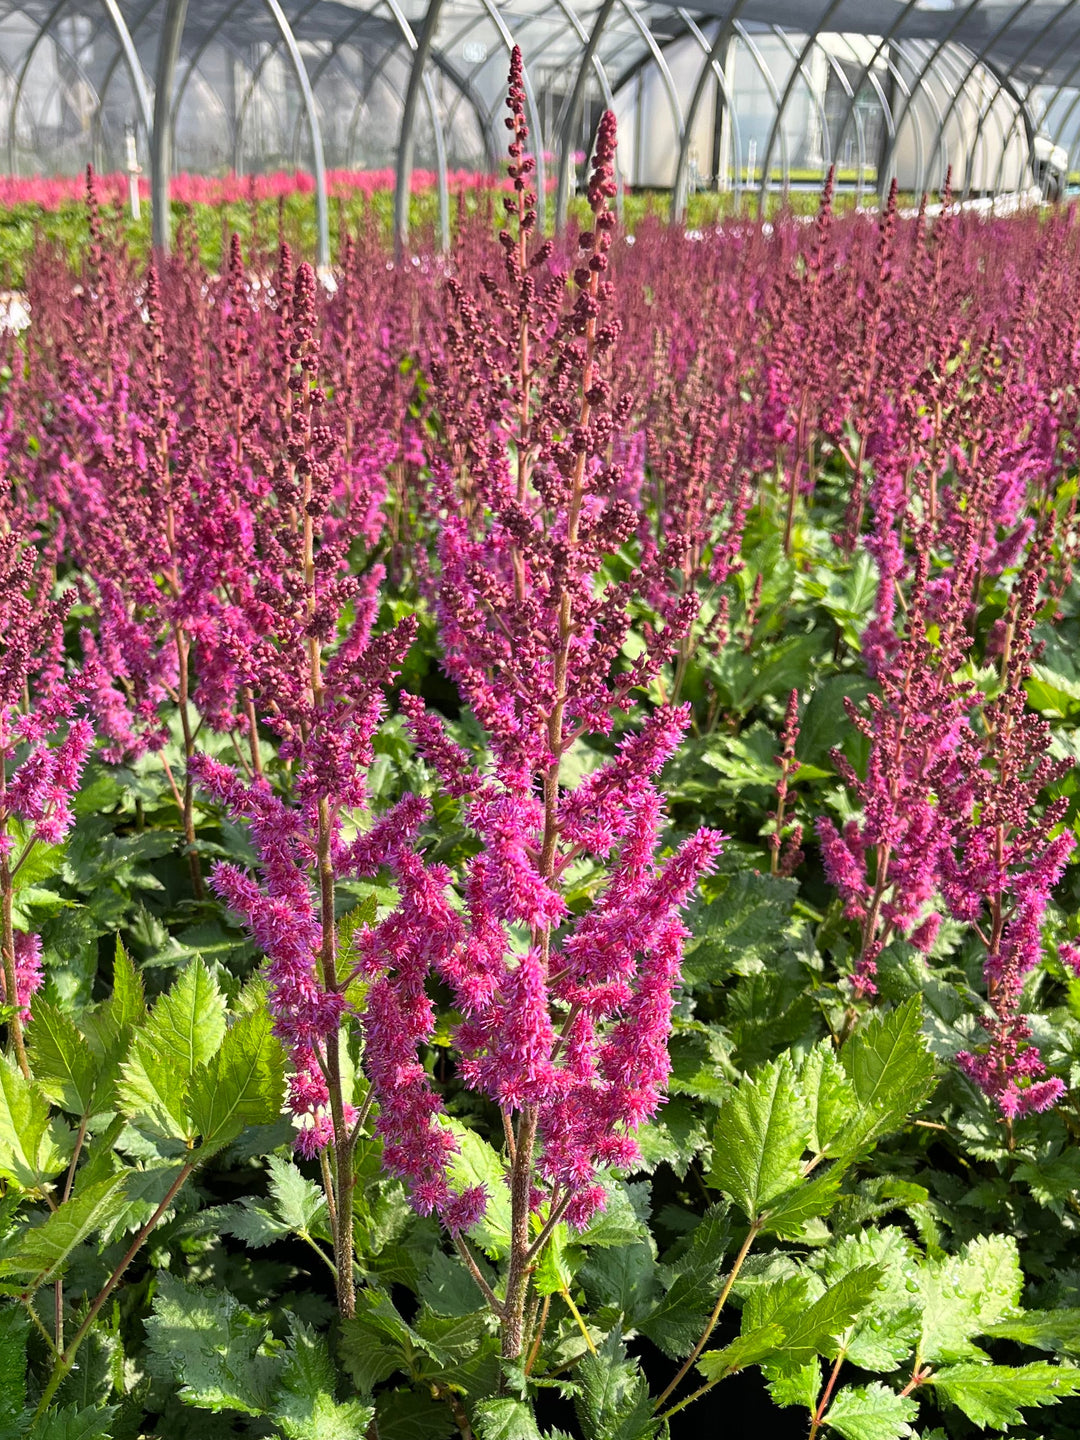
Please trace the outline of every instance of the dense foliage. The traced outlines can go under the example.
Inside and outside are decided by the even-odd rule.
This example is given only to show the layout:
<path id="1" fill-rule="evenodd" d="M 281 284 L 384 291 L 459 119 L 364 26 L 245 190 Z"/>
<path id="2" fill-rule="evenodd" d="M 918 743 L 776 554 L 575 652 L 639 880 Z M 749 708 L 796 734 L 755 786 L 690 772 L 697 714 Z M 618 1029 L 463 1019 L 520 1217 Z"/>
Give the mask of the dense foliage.
<path id="1" fill-rule="evenodd" d="M 91 185 L 81 265 L 43 247 L 28 274 L 29 329 L 6 340 L 0 508 L 0 885 L 6 1049 L 0 1064 L 0 1433 L 42 1440 L 239 1435 L 371 1440 L 652 1440 L 696 1424 L 845 1440 L 1075 1434 L 1080 1420 L 1080 1107 L 1080 873 L 1073 862 L 1080 788 L 1080 590 L 1074 577 L 1080 433 L 1080 233 L 1070 212 L 1000 221 L 833 218 L 827 190 L 816 225 L 735 223 L 697 236 L 644 223 L 629 242 L 613 221 L 613 121 L 601 125 L 584 229 L 563 246 L 539 239 L 519 75 L 511 72 L 506 231 L 462 217 L 451 257 L 394 266 L 374 223 L 345 239 L 330 284 L 289 253 L 234 241 L 219 275 L 187 248 L 148 270 L 106 243 Z"/>

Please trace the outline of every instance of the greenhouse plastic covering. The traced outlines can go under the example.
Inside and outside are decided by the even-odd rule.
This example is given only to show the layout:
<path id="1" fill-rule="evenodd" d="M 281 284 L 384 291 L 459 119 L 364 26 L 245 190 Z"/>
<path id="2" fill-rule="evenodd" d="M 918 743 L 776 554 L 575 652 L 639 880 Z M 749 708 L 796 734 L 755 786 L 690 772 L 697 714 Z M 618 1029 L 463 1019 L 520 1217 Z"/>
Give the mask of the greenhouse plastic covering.
<path id="1" fill-rule="evenodd" d="M 768 190 L 817 187 L 832 164 L 839 184 L 867 198 L 895 181 L 904 192 L 939 191 L 948 168 L 958 193 L 1066 192 L 1080 149 L 1080 2 L 977 0 L 701 0 L 691 7 L 636 0 L 428 0 L 366 0 L 27 0 L 18 6 L 0 0 L 0 140 L 10 174 L 73 173 L 88 163 L 121 170 L 131 156 L 151 176 L 159 243 L 168 243 L 161 215 L 173 171 L 215 173 L 304 168 L 314 176 L 325 259 L 328 171 L 385 168 L 396 172 L 399 230 L 405 226 L 409 176 L 417 166 L 434 172 L 444 236 L 453 171 L 495 171 L 505 142 L 502 106 L 510 47 L 523 48 L 528 109 L 542 183 L 555 195 L 554 215 L 561 222 L 601 111 L 614 107 L 620 122 L 619 174 L 623 185 L 670 190 L 673 215 L 681 216 L 692 189 L 709 188 L 763 198 Z"/>

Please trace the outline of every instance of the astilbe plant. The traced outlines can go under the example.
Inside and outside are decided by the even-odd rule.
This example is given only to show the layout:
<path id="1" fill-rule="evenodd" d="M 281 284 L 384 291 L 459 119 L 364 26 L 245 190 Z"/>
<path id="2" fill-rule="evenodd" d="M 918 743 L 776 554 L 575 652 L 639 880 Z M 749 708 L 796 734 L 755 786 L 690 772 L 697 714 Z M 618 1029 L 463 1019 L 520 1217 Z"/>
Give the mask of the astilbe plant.
<path id="1" fill-rule="evenodd" d="M 364 1117 L 347 1100 L 342 1069 L 342 1031 L 351 1007 L 345 993 L 351 976 L 338 968 L 335 882 L 360 870 L 366 840 L 349 842 L 344 829 L 364 806 L 366 772 L 373 758 L 372 737 L 381 717 L 384 691 L 412 640 L 412 622 L 373 639 L 379 571 L 364 579 L 347 571 L 351 529 L 333 514 L 333 435 L 324 422 L 325 395 L 318 378 L 314 271 L 306 263 L 298 268 L 290 299 L 291 327 L 284 345 L 284 419 L 287 439 L 256 515 L 250 559 L 256 568 L 248 591 L 233 604 L 234 663 L 253 711 L 276 737 L 289 777 L 284 798 L 259 774 L 244 775 L 206 756 L 195 757 L 193 770 L 206 793 L 249 821 L 261 868 L 261 884 L 229 862 L 214 868 L 212 886 L 245 921 L 269 960 L 270 1004 L 293 1065 L 288 1104 L 300 1123 L 296 1144 L 301 1154 L 320 1157 L 333 1227 L 339 1307 L 344 1315 L 353 1313 L 353 1152 Z"/>
<path id="2" fill-rule="evenodd" d="M 702 829 L 661 861 L 662 801 L 654 779 L 686 726 L 686 712 L 661 708 L 620 741 L 616 756 L 572 788 L 560 784 L 560 767 L 576 740 L 609 734 L 618 715 L 678 645 L 692 602 L 663 633 L 650 635 L 640 659 L 620 673 L 619 662 L 639 581 L 604 581 L 603 560 L 633 533 L 634 516 L 615 495 L 618 473 L 608 457 L 613 432 L 626 415 L 605 377 L 605 356 L 618 339 L 607 272 L 612 229 L 614 117 L 602 117 L 588 196 L 595 227 L 581 235 L 570 306 L 552 304 L 550 289 L 535 311 L 527 245 L 536 215 L 515 52 L 509 101 L 517 236 L 505 235 L 506 289 L 488 280 L 489 310 L 457 296 L 458 314 L 492 334 L 473 377 L 487 399 L 475 409 L 479 429 L 459 452 L 434 461 L 444 500 L 435 591 L 445 666 L 484 731 L 488 762 L 478 768 L 418 700 L 402 697 L 410 727 L 449 795 L 459 797 L 480 851 L 466 866 L 463 914 L 448 906 L 443 872 L 420 865 L 407 839 L 420 817 L 412 799 L 363 839 L 370 871 L 389 864 L 403 897 L 401 908 L 358 940 L 362 972 L 373 977 L 365 1020 L 367 1060 L 389 1167 L 407 1181 L 416 1208 L 439 1211 L 500 1321 L 503 1357 L 515 1361 L 543 1329 L 530 1330 L 531 1271 L 560 1220 L 582 1229 L 605 1200 L 602 1172 L 634 1165 L 634 1132 L 659 1106 L 669 1069 L 667 1042 L 684 934 L 678 911 L 719 852 L 719 835 Z M 484 1214 L 486 1196 L 474 1188 L 456 1194 L 449 1166 L 453 1140 L 438 1122 L 439 1104 L 415 1052 L 433 1033 L 434 1011 L 423 987 L 431 971 L 447 984 L 463 1020 L 453 1039 L 461 1080 L 499 1107 L 511 1208 L 509 1256 L 501 1295 L 489 1288 L 461 1233 Z M 584 910 L 568 907 L 569 890 L 586 873 L 596 896 Z"/>
<path id="3" fill-rule="evenodd" d="M 962 809 L 952 852 L 946 858 L 942 887 L 951 915 L 972 924 L 986 949 L 984 970 L 990 1013 L 982 1022 L 988 1043 L 956 1057 L 962 1068 L 996 1104 L 1010 1126 L 1014 1118 L 1050 1108 L 1063 1096 L 1066 1087 L 1058 1077 L 1048 1077 L 1021 1006 L 1025 981 L 1042 958 L 1042 929 L 1049 900 L 1076 845 L 1072 832 L 1061 824 L 1069 804 L 1063 797 L 1040 807 L 1040 795 L 1072 769 L 1071 761 L 1050 758 L 1050 731 L 1046 721 L 1026 710 L 1025 681 L 1030 677 L 1034 654 L 1033 633 L 1047 567 L 1045 535 L 1029 549 L 1018 583 L 1010 596 L 1000 658 L 1000 691 L 983 706 L 983 733 L 970 735 L 960 757 L 964 775 Z"/>
<path id="4" fill-rule="evenodd" d="M 0 659 L 0 941 L 2 948 L 2 983 L 0 987 L 11 1046 L 23 1075 L 30 1076 L 23 1031 L 31 1013 L 31 999 L 43 982 L 40 938 L 14 926 L 13 905 L 19 874 L 37 846 L 62 843 L 74 821 L 72 804 L 95 733 L 86 713 L 81 676 L 68 673 L 64 643 L 64 623 L 72 597 L 52 598 L 48 568 L 42 566 L 9 475 L 0 478 L 0 632 L 5 637 Z M 3 449 L 10 443 L 10 417 L 5 418 Z"/>

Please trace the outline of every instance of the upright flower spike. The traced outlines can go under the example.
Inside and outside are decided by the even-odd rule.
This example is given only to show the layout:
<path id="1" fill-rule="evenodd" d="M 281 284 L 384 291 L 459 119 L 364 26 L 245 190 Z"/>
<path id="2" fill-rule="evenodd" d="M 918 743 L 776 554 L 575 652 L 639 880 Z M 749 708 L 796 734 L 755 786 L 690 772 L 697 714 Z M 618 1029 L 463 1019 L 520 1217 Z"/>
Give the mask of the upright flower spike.
<path id="1" fill-rule="evenodd" d="M 1021 1006 L 1024 983 L 1042 956 L 1042 928 L 1051 893 L 1076 846 L 1073 834 L 1061 827 L 1068 801 L 1056 800 L 1040 811 L 1038 796 L 1070 770 L 1072 762 L 1051 760 L 1049 725 L 1026 709 L 1025 684 L 1031 673 L 1034 628 L 1047 568 L 1046 536 L 1031 547 L 1010 601 L 1001 664 L 1001 692 L 985 705 L 983 734 L 971 736 L 960 759 L 964 773 L 953 802 L 959 812 L 956 841 L 943 872 L 942 889 L 951 914 L 974 925 L 986 947 L 985 976 L 990 1015 L 982 1021 L 989 1043 L 956 1056 L 961 1067 L 995 1103 L 1007 1121 L 1049 1108 L 1064 1094 L 1064 1084 L 1048 1075 Z"/>
<path id="2" fill-rule="evenodd" d="M 570 789 L 559 781 L 565 755 L 579 738 L 609 735 L 634 693 L 674 657 L 696 613 L 696 596 L 678 594 L 665 557 L 654 553 L 624 582 L 603 575 L 605 560 L 637 532 L 611 445 L 630 415 L 630 399 L 615 394 L 609 374 L 620 325 L 611 315 L 615 121 L 602 117 L 587 195 L 594 222 L 581 234 L 568 297 L 561 276 L 533 285 L 550 255 L 545 245 L 529 254 L 532 210 L 515 55 L 510 97 L 516 232 L 503 234 L 509 288 L 482 277 L 478 297 L 451 286 L 462 367 L 438 374 L 442 443 L 432 457 L 443 508 L 432 584 L 446 669 L 482 726 L 491 768 L 478 769 L 415 699 L 402 702 L 413 737 L 449 794 L 460 798 L 479 851 L 466 867 L 463 913 L 448 912 L 441 891 L 446 878 L 392 838 L 368 850 L 368 866 L 389 865 L 403 903 L 361 945 L 363 972 L 377 977 L 366 1023 L 369 1057 L 390 1056 L 371 1069 L 389 1165 L 407 1181 L 416 1207 L 437 1210 L 455 1235 L 483 1209 L 484 1195 L 455 1192 L 414 1046 L 432 1033 L 422 980 L 430 968 L 447 985 L 464 1020 L 454 1037 L 461 1079 L 496 1104 L 503 1118 L 512 1218 L 505 1300 L 499 1303 L 504 1357 L 520 1357 L 535 1258 L 560 1218 L 583 1228 L 606 1197 L 601 1172 L 636 1161 L 635 1131 L 660 1105 L 669 1069 L 667 1043 L 684 933 L 678 913 L 720 849 L 720 836 L 703 830 L 661 858 L 662 801 L 655 778 L 689 723 L 688 707 L 659 709 L 621 737 L 617 756 Z M 643 594 L 669 623 L 646 636 L 640 659 L 625 668 L 619 656 Z M 566 899 L 572 877 L 592 873 L 596 898 L 583 913 L 572 913 Z"/>
<path id="3" fill-rule="evenodd" d="M 0 805 L 0 998 L 8 1008 L 5 1018 L 15 1056 L 24 1075 L 30 1075 L 22 1029 L 30 1018 L 32 998 L 43 982 L 40 937 L 14 929 L 14 891 L 16 876 L 37 846 L 61 844 L 75 822 L 72 805 L 95 734 L 85 715 L 85 695 L 80 676 L 65 666 L 63 626 L 71 601 L 51 598 L 47 571 L 35 551 L 25 513 L 5 466 L 0 482 Z M 4 415 L 4 443 L 8 440 L 11 415 Z"/>
<path id="4" fill-rule="evenodd" d="M 366 773 L 374 758 L 373 737 L 383 713 L 383 697 L 416 631 L 410 619 L 388 634 L 373 636 L 383 571 L 376 566 L 365 578 L 351 573 L 350 547 L 364 533 L 364 508 L 337 510 L 334 431 L 325 423 L 326 395 L 320 380 L 316 278 L 310 265 L 301 264 L 293 277 L 288 256 L 282 253 L 279 282 L 289 301 L 277 318 L 280 396 L 276 413 L 284 440 L 268 482 L 252 507 L 248 555 L 254 574 L 235 585 L 228 613 L 232 666 L 254 717 L 279 739 L 279 754 L 290 767 L 289 796 L 283 800 L 252 766 L 248 779 L 207 756 L 195 757 L 193 772 L 208 795 L 249 823 L 262 874 L 257 882 L 230 863 L 214 867 L 213 889 L 241 916 L 268 959 L 274 1026 L 289 1048 L 293 1069 L 288 1101 L 300 1124 L 296 1144 L 301 1154 L 320 1157 L 334 1226 L 339 1305 L 343 1314 L 353 1313 L 353 1156 L 361 1117 L 346 1095 L 341 1049 L 351 1016 L 337 951 L 336 880 L 365 872 L 366 843 L 347 841 L 344 828 L 366 804 Z M 395 1035 L 410 1017 L 403 1006 L 388 1023 Z M 382 994 L 373 988 L 370 1013 L 386 1015 Z M 369 1070 L 380 1071 L 378 1043 L 372 1047 Z M 423 997 L 412 995 L 414 1009 L 424 1010 Z"/>

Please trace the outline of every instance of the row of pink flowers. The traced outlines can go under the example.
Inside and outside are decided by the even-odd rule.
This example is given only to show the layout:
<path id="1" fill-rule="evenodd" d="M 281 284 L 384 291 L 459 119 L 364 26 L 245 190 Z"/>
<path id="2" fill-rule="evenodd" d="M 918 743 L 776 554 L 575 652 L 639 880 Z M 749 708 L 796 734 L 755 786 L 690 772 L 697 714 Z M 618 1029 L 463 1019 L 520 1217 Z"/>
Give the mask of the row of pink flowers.
<path id="1" fill-rule="evenodd" d="M 188 173 L 173 176 L 169 194 L 174 203 L 219 205 L 283 199 L 294 194 L 314 194 L 315 182 L 311 172 L 283 170 L 267 174 L 210 176 Z M 48 212 L 83 201 L 86 185 L 83 175 L 37 177 L 0 176 L 0 206 L 34 205 Z M 366 197 L 395 189 L 395 171 L 390 167 L 367 170 L 330 169 L 327 173 L 328 192 L 332 197 L 346 199 L 357 194 Z M 473 191 L 506 191 L 512 183 L 505 178 L 487 172 L 458 169 L 448 171 L 448 186 L 453 193 Z M 98 196 L 103 203 L 127 204 L 130 179 L 126 173 L 116 172 L 96 177 Z M 411 179 L 411 193 L 420 194 L 435 190 L 439 179 L 436 171 L 414 168 Z M 151 187 L 145 174 L 138 180 L 140 197 L 147 202 Z M 554 177 L 548 177 L 547 189 L 554 187 Z"/>

